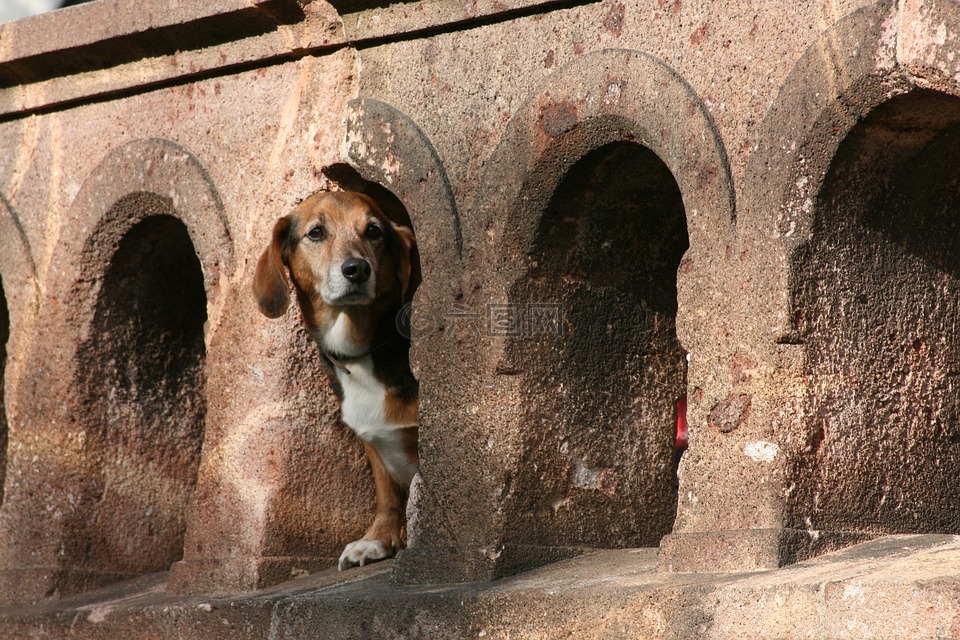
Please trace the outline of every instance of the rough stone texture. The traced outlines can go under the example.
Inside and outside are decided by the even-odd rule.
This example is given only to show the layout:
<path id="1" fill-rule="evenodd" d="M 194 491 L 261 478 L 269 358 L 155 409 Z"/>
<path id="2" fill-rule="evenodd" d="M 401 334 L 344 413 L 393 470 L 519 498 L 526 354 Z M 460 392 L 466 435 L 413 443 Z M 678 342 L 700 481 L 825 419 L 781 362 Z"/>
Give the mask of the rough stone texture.
<path id="1" fill-rule="evenodd" d="M 958 636 L 957 609 L 960 604 L 960 541 L 954 536 L 899 536 L 854 547 L 774 572 L 723 574 L 682 574 L 659 572 L 654 549 L 599 551 L 492 583 L 436 586 L 398 586 L 390 581 L 390 561 L 346 574 L 328 570 L 244 597 L 175 596 L 165 592 L 163 574 L 154 574 L 61 602 L 0 609 L 0 622 L 7 638 L 159 638 L 250 640 L 284 638 L 563 638 L 711 638 L 722 639 L 953 638 Z"/>
<path id="2" fill-rule="evenodd" d="M 200 5 L 165 0 L 144 6 L 103 0 L 0 27 L 0 333 L 3 381 L 0 589 L 7 636 L 248 637 L 509 637 L 957 637 L 957 543 L 960 521 L 957 359 L 960 288 L 955 167 L 960 155 L 960 8 L 949 0 L 771 2 L 639 1 L 251 0 Z M 423 280 L 412 313 L 412 362 L 421 383 L 421 467 L 408 506 L 409 546 L 394 563 L 338 576 L 322 572 L 369 519 L 373 492 L 361 448 L 342 425 L 319 358 L 294 314 L 269 322 L 258 313 L 249 292 L 250 273 L 274 219 L 314 190 L 335 185 L 367 191 L 408 218 L 417 234 Z M 675 477 L 674 402 L 687 393 L 690 445 Z M 76 601 L 60 599 L 132 578 Z"/>
<path id="3" fill-rule="evenodd" d="M 960 489 L 942 480 L 960 472 L 957 378 L 958 340 L 955 318 L 960 296 L 955 191 L 956 179 L 949 167 L 956 164 L 960 101 L 940 94 L 916 91 L 889 100 L 856 125 L 839 148 L 819 198 L 810 242 L 796 258 L 793 316 L 805 348 L 810 385 L 805 413 L 813 417 L 806 446 L 798 455 L 797 490 L 793 526 L 833 531 L 918 532 L 960 532 Z"/>

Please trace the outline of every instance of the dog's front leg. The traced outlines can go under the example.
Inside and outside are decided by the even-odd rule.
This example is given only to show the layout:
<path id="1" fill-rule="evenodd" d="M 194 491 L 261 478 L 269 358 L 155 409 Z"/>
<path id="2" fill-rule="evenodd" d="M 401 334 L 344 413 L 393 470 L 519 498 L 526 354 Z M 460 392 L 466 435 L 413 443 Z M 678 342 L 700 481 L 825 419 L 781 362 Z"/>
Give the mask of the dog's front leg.
<path id="1" fill-rule="evenodd" d="M 339 559 L 339 569 L 343 570 L 353 566 L 366 564 L 394 556 L 402 543 L 401 534 L 407 489 L 395 480 L 387 470 L 379 453 L 371 443 L 363 442 L 374 477 L 376 493 L 376 514 L 373 522 L 362 539 L 347 544 Z"/>

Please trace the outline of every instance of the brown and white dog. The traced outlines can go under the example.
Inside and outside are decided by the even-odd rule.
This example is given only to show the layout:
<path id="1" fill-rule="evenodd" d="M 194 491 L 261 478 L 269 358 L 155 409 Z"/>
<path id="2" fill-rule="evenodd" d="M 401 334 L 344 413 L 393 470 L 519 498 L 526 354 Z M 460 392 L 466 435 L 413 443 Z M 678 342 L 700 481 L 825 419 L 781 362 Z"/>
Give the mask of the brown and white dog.
<path id="1" fill-rule="evenodd" d="M 402 541 L 406 494 L 418 467 L 418 384 L 409 367 L 409 338 L 398 329 L 397 318 L 416 285 L 414 236 L 410 229 L 393 223 L 372 198 L 358 192 L 322 192 L 312 195 L 275 223 L 271 241 L 259 259 L 252 287 L 261 311 L 270 318 L 282 317 L 289 305 L 289 286 L 294 289 L 305 325 L 335 372 L 343 421 L 362 441 L 372 470 L 376 489 L 376 516 L 363 538 L 347 544 L 338 561 L 340 570 L 394 556 Z"/>

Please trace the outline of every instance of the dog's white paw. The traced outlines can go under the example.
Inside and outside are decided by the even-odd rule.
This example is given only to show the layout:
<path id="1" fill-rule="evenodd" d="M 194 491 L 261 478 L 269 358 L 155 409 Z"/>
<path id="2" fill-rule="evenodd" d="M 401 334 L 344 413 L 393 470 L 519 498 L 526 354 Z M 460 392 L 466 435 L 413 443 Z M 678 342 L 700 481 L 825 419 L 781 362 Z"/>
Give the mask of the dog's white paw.
<path id="1" fill-rule="evenodd" d="M 357 565 L 362 566 L 366 564 L 392 557 L 395 553 L 394 547 L 385 545 L 384 543 L 378 540 L 365 540 L 361 539 L 350 543 L 345 547 L 339 559 L 339 570 L 343 570 Z"/>

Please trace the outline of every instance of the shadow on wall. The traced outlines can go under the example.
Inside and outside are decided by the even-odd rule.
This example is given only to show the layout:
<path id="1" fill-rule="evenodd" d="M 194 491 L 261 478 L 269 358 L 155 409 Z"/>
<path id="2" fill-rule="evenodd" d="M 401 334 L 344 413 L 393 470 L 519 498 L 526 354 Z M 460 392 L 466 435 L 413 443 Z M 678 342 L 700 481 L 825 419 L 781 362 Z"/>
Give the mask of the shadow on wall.
<path id="1" fill-rule="evenodd" d="M 87 434 L 99 441 L 98 476 L 93 483 L 95 507 L 83 563 L 102 572 L 135 573 L 164 570 L 181 557 L 187 505 L 195 484 L 204 430 L 204 324 L 206 320 L 206 300 L 200 264 L 184 223 L 168 214 L 169 204 L 155 195 L 142 193 L 122 198 L 115 207 L 148 209 L 153 214 L 133 227 L 120 241 L 106 271 L 97 301 L 90 338 L 80 347 L 81 384 L 93 433 Z"/>
<path id="2" fill-rule="evenodd" d="M 568 170 L 544 211 L 525 276 L 514 282 L 509 298 L 523 315 L 522 331 L 510 341 L 506 361 L 528 379 L 519 420 L 524 439 L 516 476 L 508 485 L 507 543 L 552 546 L 624 547 L 657 546 L 661 537 L 671 531 L 676 512 L 675 472 L 676 402 L 686 391 L 686 358 L 676 334 L 677 269 L 688 244 L 686 221 L 680 190 L 668 167 L 650 149 L 631 141 L 609 143 L 585 155 Z"/>
<path id="3" fill-rule="evenodd" d="M 392 221 L 403 226 L 413 229 L 411 218 L 404 203 L 393 192 L 377 182 L 365 179 L 354 167 L 345 163 L 336 163 L 322 168 L 323 174 L 338 185 L 342 189 L 363 193 L 373 199 L 381 209 Z"/>
<path id="4" fill-rule="evenodd" d="M 3 501 L 6 472 L 8 436 L 8 427 L 5 398 L 5 375 L 7 356 L 7 344 L 10 333 L 10 325 L 9 314 L 2 282 L 0 282 L 0 505 Z"/>
<path id="5" fill-rule="evenodd" d="M 960 175 L 960 99 L 920 90 L 895 98 L 876 109 L 851 132 L 836 154 L 817 203 L 812 241 L 800 252 L 793 283 L 795 319 L 804 341 L 811 387 L 807 402 L 808 440 L 796 466 L 797 492 L 788 526 L 826 531 L 872 534 L 941 532 L 960 534 L 960 392 Z"/>

